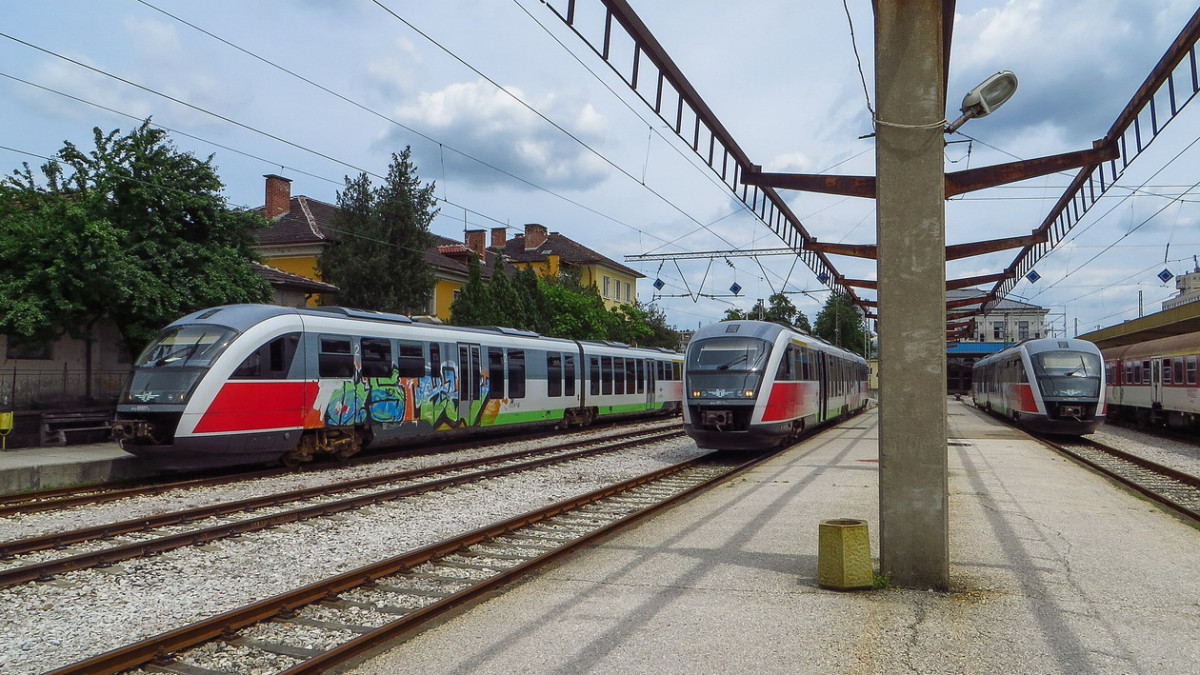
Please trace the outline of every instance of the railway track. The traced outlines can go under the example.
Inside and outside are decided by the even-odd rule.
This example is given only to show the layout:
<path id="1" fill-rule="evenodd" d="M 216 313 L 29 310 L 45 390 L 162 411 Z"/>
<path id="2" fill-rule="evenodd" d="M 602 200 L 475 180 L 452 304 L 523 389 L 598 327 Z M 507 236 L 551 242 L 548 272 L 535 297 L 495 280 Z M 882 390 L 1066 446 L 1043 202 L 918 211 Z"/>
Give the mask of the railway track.
<path id="1" fill-rule="evenodd" d="M 552 446 L 292 490 L 63 532 L 0 543 L 0 558 L 11 566 L 0 570 L 0 588 L 33 581 L 45 581 L 65 572 L 107 565 L 274 527 L 306 519 L 324 517 L 437 490 L 616 451 L 632 446 L 680 437 L 683 433 L 677 424 L 665 429 L 640 429 L 598 438 L 583 439 Z M 13 565 L 12 558 L 53 550 L 55 557 Z M 100 547 L 76 553 L 59 553 L 71 546 L 100 543 Z M 260 510 L 266 512 L 216 523 L 212 520 L 234 514 L 253 513 Z M 121 537 L 126 540 L 113 543 L 109 540 Z M 284 509 L 285 504 L 304 504 Z"/>
<path id="2" fill-rule="evenodd" d="M 370 564 L 52 671 L 50 675 L 103 674 L 150 666 L 145 672 L 240 672 L 317 673 L 415 629 L 444 612 L 476 598 L 578 548 L 765 460 L 765 456 L 737 464 L 714 460 L 712 455 L 684 462 L 575 497 L 374 564 Z"/>
<path id="3" fill-rule="evenodd" d="M 1063 453 L 1090 467 L 1195 521 L 1200 523 L 1200 477 L 1168 467 L 1088 438 L 1074 438 L 1070 439 L 1039 437 L 1041 441 Z"/>
<path id="4" fill-rule="evenodd" d="M 40 512 L 119 500 L 131 497 L 160 494 L 173 490 L 217 487 L 237 482 L 281 476 L 327 472 L 422 454 L 430 454 L 427 449 L 402 448 L 392 451 L 380 451 L 357 455 L 346 460 L 317 462 L 296 468 L 280 467 L 253 470 L 231 469 L 183 473 L 175 480 L 161 478 L 119 481 L 66 487 L 14 494 L 0 495 L 0 517 Z M 512 435 L 488 436 L 487 440 L 503 443 L 524 442 L 570 435 L 594 433 L 598 428 L 594 426 L 571 432 L 559 430 Z M 459 442 L 436 445 L 436 453 L 443 454 L 478 448 L 481 438 L 473 437 Z M 629 424 L 613 423 L 612 428 L 645 426 L 646 420 L 638 420 Z M 678 427 L 678 419 L 673 418 L 654 427 Z"/>

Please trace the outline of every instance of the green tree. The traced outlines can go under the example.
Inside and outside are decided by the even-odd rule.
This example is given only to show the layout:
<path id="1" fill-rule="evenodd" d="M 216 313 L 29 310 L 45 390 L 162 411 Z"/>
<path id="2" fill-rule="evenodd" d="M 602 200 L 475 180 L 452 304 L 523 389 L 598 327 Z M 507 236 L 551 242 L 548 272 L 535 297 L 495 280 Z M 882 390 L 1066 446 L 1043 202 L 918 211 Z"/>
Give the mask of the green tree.
<path id="1" fill-rule="evenodd" d="M 506 270 L 506 264 L 503 255 L 497 254 L 494 259 L 491 276 L 488 285 L 490 303 L 489 307 L 494 317 L 494 324 L 523 329 L 528 329 L 528 321 L 525 311 L 525 304 L 522 300 L 515 285 Z"/>
<path id="2" fill-rule="evenodd" d="M 492 325 L 491 296 L 489 289 L 482 279 L 481 267 L 478 257 L 472 254 L 468 256 L 468 278 L 466 283 L 452 302 L 450 308 L 451 315 L 450 324 L 458 326 L 475 326 Z"/>
<path id="3" fill-rule="evenodd" d="M 148 120 L 127 135 L 93 129 L 95 149 L 87 153 L 69 142 L 42 168 L 43 186 L 27 165 L 0 185 L 0 333 L 48 341 L 66 334 L 87 341 L 89 367 L 93 330 L 100 321 L 111 321 L 120 332 L 126 351 L 133 355 L 164 325 L 194 310 L 228 303 L 269 301 L 271 287 L 253 271 L 253 229 L 267 223 L 255 213 L 231 210 L 222 196 L 223 186 L 212 163 L 176 149 L 161 129 L 152 128 Z"/>
<path id="4" fill-rule="evenodd" d="M 828 299 L 816 318 L 813 334 L 831 343 L 861 355 L 865 353 L 866 343 L 866 335 L 863 328 L 862 319 L 845 294 L 834 292 Z"/>
<path id="5" fill-rule="evenodd" d="M 374 189 L 365 173 L 354 179 L 346 177 L 346 189 L 338 193 L 338 208 L 332 226 L 341 236 L 340 242 L 323 253 L 319 263 L 322 279 L 339 287 L 339 302 L 346 305 L 375 310 L 409 314 L 426 312 L 436 278 L 433 271 L 424 260 L 424 254 L 433 241 L 428 226 L 437 212 L 433 183 L 423 186 L 410 157 L 412 149 L 407 147 L 400 154 L 393 153 L 384 185 Z"/>

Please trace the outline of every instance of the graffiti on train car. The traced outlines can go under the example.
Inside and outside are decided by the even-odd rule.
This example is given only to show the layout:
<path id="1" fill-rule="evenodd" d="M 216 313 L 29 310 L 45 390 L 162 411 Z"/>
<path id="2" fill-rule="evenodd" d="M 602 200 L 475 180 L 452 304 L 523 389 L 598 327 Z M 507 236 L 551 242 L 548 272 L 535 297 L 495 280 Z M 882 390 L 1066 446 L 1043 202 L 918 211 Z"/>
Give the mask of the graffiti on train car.
<path id="1" fill-rule="evenodd" d="M 456 364 L 451 361 L 443 367 L 440 377 L 401 377 L 397 368 L 388 377 L 363 377 L 360 371 L 331 396 L 325 410 L 325 424 L 336 426 L 366 423 L 367 419 L 385 426 L 410 422 L 423 422 L 436 429 L 447 429 L 465 426 L 478 426 L 493 423 L 498 415 L 500 402 L 489 398 L 490 387 L 486 370 L 480 373 L 480 387 L 478 399 L 471 401 L 464 418 L 461 404 L 460 387 Z"/>

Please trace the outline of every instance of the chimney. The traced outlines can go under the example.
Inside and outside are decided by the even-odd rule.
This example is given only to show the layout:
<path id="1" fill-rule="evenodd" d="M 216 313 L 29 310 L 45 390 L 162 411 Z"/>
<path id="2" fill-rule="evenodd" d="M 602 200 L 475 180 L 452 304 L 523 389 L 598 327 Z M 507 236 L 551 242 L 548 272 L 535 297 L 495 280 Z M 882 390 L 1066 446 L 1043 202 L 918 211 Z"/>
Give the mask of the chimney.
<path id="1" fill-rule="evenodd" d="M 273 219 L 290 211 L 290 186 L 291 180 L 274 174 L 266 174 L 266 191 L 265 204 L 263 208 L 263 216 L 268 219 Z"/>
<path id="2" fill-rule="evenodd" d="M 539 224 L 527 224 L 525 227 L 525 250 L 534 250 L 541 246 L 547 239 L 547 228 Z"/>
<path id="3" fill-rule="evenodd" d="M 465 233 L 465 243 L 468 249 L 482 258 L 484 254 L 485 230 L 467 230 Z"/>
<path id="4" fill-rule="evenodd" d="M 496 249 L 503 249 L 506 244 L 506 227 L 497 227 L 491 229 L 491 248 Z"/>

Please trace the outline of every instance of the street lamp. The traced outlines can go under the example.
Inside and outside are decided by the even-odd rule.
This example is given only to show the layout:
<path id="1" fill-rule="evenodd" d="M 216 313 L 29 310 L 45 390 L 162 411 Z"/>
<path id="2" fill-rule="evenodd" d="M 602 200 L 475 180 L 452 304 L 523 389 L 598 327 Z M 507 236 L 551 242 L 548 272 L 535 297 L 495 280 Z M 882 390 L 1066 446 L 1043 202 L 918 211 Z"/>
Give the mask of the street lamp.
<path id="1" fill-rule="evenodd" d="M 962 115 L 945 129 L 946 133 L 953 133 L 969 119 L 984 117 L 1005 103 L 1017 89 L 1018 82 L 1015 74 L 1005 69 L 993 75 L 973 89 L 964 97 L 960 109 Z"/>

